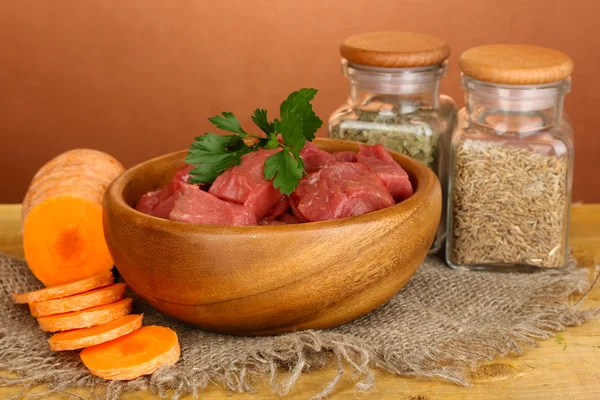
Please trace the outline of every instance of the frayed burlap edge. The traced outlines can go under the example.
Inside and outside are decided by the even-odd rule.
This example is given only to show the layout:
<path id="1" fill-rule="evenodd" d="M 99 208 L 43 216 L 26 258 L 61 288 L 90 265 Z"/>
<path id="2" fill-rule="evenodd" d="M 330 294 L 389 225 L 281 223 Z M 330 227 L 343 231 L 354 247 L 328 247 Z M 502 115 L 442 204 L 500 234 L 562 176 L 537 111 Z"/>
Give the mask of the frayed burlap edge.
<path id="1" fill-rule="evenodd" d="M 47 360 L 31 359 L 24 363 L 19 356 L 19 366 L 11 363 L 11 344 L 1 339 L 4 335 L 0 328 L 0 370 L 14 372 L 22 375 L 17 378 L 1 377 L 0 386 L 22 385 L 22 390 L 10 399 L 26 398 L 36 399 L 55 393 L 77 398 L 69 389 L 86 387 L 93 398 L 116 400 L 122 393 L 141 390 L 149 391 L 162 397 L 176 399 L 187 393 L 197 397 L 203 389 L 213 383 L 223 386 L 230 392 L 256 392 L 257 386 L 266 385 L 276 394 L 282 396 L 287 395 L 302 373 L 322 368 L 334 362 L 338 373 L 311 399 L 320 400 L 331 394 L 345 373 L 353 373 L 356 392 L 367 392 L 375 387 L 374 368 L 405 376 L 438 378 L 469 386 L 467 379 L 469 368 L 478 362 L 509 354 L 519 354 L 527 347 L 534 347 L 538 345 L 536 340 L 548 338 L 567 327 L 576 326 L 600 317 L 600 309 L 581 310 L 578 303 L 568 302 L 569 296 L 589 289 L 588 270 L 584 268 L 573 268 L 570 274 L 559 282 L 554 281 L 551 286 L 540 286 L 531 294 L 530 301 L 521 307 L 528 308 L 528 317 L 513 329 L 473 335 L 468 332 L 452 342 L 447 348 L 434 351 L 422 349 L 426 353 L 425 362 L 423 357 L 389 360 L 386 354 L 358 337 L 338 333 L 334 330 L 297 332 L 285 335 L 285 340 L 277 342 L 277 346 L 260 350 L 248 355 L 243 361 L 216 368 L 199 368 L 186 380 L 166 369 L 161 370 L 149 377 L 144 377 L 128 382 L 108 382 L 89 375 L 86 371 L 76 374 L 69 370 L 66 377 L 60 369 L 55 369 L 51 379 L 48 378 L 48 368 L 54 368 Z M 34 394 L 28 394 L 29 389 L 39 384 L 47 384 L 47 390 Z M 446 360 L 454 360 L 450 365 Z"/>
<path id="2" fill-rule="evenodd" d="M 547 339 L 569 327 L 579 326 L 585 323 L 600 318 L 600 308 L 585 310 L 580 308 L 581 301 L 588 295 L 598 282 L 600 277 L 600 265 L 593 268 L 578 267 L 575 260 L 571 259 L 568 266 L 572 271 L 569 277 L 551 285 L 540 286 L 531 295 L 529 303 L 522 305 L 530 314 L 522 323 L 509 329 L 499 329 L 487 334 L 464 332 L 462 337 L 452 342 L 444 351 L 431 351 L 429 355 L 430 365 L 437 366 L 429 369 L 420 368 L 424 360 L 406 360 L 412 370 L 406 370 L 386 361 L 376 361 L 375 366 L 392 373 L 406 376 L 438 378 L 454 382 L 462 386 L 470 386 L 467 379 L 472 367 L 482 361 L 490 361 L 497 357 L 521 354 L 526 348 L 539 347 L 538 340 Z M 573 302 L 572 295 L 581 295 L 580 300 Z M 448 359 L 457 361 L 447 366 Z M 594 274 L 591 285 L 589 274 Z"/>

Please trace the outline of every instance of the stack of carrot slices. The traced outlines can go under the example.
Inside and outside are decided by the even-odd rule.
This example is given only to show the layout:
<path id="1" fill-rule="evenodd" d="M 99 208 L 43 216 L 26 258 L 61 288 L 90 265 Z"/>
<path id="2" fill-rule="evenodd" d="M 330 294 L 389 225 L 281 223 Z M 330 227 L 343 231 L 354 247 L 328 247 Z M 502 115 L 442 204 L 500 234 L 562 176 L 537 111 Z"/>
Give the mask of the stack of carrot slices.
<path id="1" fill-rule="evenodd" d="M 84 349 L 80 355 L 83 362 L 91 373 L 104 379 L 117 380 L 128 380 L 152 373 L 162 366 L 174 365 L 179 360 L 180 348 L 176 333 L 169 328 L 157 326 L 142 326 L 143 315 L 130 314 L 132 309 L 132 298 L 124 298 L 126 285 L 122 283 L 114 283 L 114 275 L 110 272 L 75 282 L 22 294 L 13 294 L 14 301 L 19 304 L 28 304 L 32 315 L 37 318 L 39 326 L 43 331 L 56 332 L 48 341 L 52 350 L 59 351 Z"/>

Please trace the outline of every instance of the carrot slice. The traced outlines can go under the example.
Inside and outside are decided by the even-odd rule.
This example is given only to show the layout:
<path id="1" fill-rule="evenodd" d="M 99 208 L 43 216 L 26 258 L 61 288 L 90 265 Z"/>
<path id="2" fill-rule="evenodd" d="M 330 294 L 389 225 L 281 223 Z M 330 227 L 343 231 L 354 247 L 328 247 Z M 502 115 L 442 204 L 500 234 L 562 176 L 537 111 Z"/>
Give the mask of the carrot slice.
<path id="1" fill-rule="evenodd" d="M 73 312 L 38 318 L 38 324 L 43 331 L 54 332 L 85 328 L 103 324 L 127 315 L 131 312 L 132 302 L 132 298 L 125 298 L 117 302 L 80 311 Z"/>
<path id="2" fill-rule="evenodd" d="M 12 294 L 13 298 L 16 303 L 21 304 L 45 301 L 74 295 L 113 284 L 114 280 L 115 279 L 111 271 L 79 281 L 68 284 L 61 285 L 21 294 Z"/>
<path id="3" fill-rule="evenodd" d="M 52 350 L 57 351 L 73 350 L 96 345 L 110 341 L 130 333 L 138 329 L 142 326 L 142 321 L 143 315 L 131 314 L 104 324 L 82 329 L 56 333 L 48 341 Z"/>
<path id="4" fill-rule="evenodd" d="M 123 298 L 125 293 L 126 284 L 122 283 L 112 285 L 91 291 L 68 297 L 63 298 L 31 303 L 29 305 L 31 315 L 35 317 L 41 317 L 77 311 L 108 304 L 115 302 Z"/>
<path id="5" fill-rule="evenodd" d="M 81 352 L 80 357 L 84 364 L 92 374 L 108 380 L 128 380 L 152 373 L 162 366 L 174 365 L 178 361 L 180 354 L 180 348 L 176 333 L 169 328 L 157 326 L 147 326 L 112 341 L 86 348 Z"/>
<path id="6" fill-rule="evenodd" d="M 104 239 L 102 223 L 102 198 L 107 187 L 124 169 L 120 163 L 109 155 L 95 150 L 77 149 L 62 154 L 51 160 L 36 173 L 29 187 L 23 202 L 22 221 L 24 251 L 27 262 L 34 275 L 46 286 L 54 286 L 76 281 L 112 270 L 113 262 Z"/>

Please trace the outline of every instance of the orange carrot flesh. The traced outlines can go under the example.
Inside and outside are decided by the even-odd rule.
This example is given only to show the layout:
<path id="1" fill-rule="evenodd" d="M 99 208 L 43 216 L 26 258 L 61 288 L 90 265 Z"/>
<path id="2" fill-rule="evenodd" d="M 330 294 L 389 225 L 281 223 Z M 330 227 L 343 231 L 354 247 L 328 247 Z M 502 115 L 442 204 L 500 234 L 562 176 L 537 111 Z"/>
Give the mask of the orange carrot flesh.
<path id="1" fill-rule="evenodd" d="M 25 253 L 28 265 L 36 277 L 47 286 L 53 286 L 79 280 L 112 270 L 113 262 L 104 239 L 102 227 L 102 206 L 97 203 L 83 199 L 71 197 L 52 197 L 30 212 L 23 231 Z"/>
<path id="2" fill-rule="evenodd" d="M 79 281 L 71 283 L 21 294 L 14 294 L 12 295 L 15 302 L 19 304 L 38 302 L 66 297 L 78 294 L 113 284 L 114 280 L 113 275 L 111 271 Z"/>
<path id="3" fill-rule="evenodd" d="M 102 223 L 102 198 L 107 186 L 124 170 L 121 164 L 109 155 L 93 150 L 78 149 L 61 154 L 42 167 L 33 178 L 23 202 L 22 224 L 25 257 L 34 275 L 47 286 L 55 286 L 80 280 L 109 271 L 114 266 L 104 238 Z"/>
<path id="4" fill-rule="evenodd" d="M 132 302 L 132 298 L 126 298 L 113 303 L 84 310 L 38 318 L 38 324 L 43 331 L 54 332 L 85 328 L 103 324 L 127 315 L 131 312 Z"/>
<path id="5" fill-rule="evenodd" d="M 108 380 L 126 380 L 135 379 L 141 376 L 153 373 L 161 367 L 173 365 L 178 361 L 180 354 L 180 348 L 176 333 L 169 328 L 157 326 L 147 326 L 114 340 L 84 349 L 80 355 L 84 364 L 92 374 Z"/>
<path id="6" fill-rule="evenodd" d="M 107 342 L 128 334 L 140 328 L 142 324 L 143 315 L 132 314 L 117 319 L 104 324 L 82 329 L 56 333 L 48 340 L 50 347 L 53 351 L 59 351 L 74 350 L 96 345 Z"/>
<path id="7" fill-rule="evenodd" d="M 32 317 L 41 317 L 65 313 L 87 309 L 112 303 L 122 299 L 125 293 L 126 285 L 123 283 L 113 284 L 113 285 L 72 296 L 59 299 L 55 299 L 39 302 L 30 303 L 29 305 Z"/>

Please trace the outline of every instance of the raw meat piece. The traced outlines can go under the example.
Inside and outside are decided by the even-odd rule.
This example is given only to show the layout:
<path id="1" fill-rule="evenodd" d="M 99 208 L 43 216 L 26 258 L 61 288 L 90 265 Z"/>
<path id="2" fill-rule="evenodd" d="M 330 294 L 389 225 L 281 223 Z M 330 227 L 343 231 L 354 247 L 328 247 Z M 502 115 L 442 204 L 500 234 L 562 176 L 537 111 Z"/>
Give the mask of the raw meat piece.
<path id="1" fill-rule="evenodd" d="M 160 218 L 168 219 L 170 214 L 173 209 L 175 205 L 176 200 L 180 197 L 180 193 L 183 188 L 182 186 L 178 192 L 174 194 L 165 200 L 161 201 L 155 209 L 147 214 Z M 188 185 L 191 186 L 193 185 Z"/>
<path id="2" fill-rule="evenodd" d="M 374 146 L 359 145 L 359 151 L 357 155 L 357 159 L 358 163 L 366 165 L 383 183 L 389 192 L 396 201 L 401 201 L 410 197 L 414 192 L 407 173 L 392 157 L 382 144 L 378 144 Z"/>
<path id="3" fill-rule="evenodd" d="M 300 222 L 298 223 L 310 222 L 302 215 L 298 209 L 298 199 L 304 195 L 305 191 L 302 191 L 302 194 L 298 193 L 298 187 L 295 192 L 289 197 L 290 201 L 290 206 L 293 214 L 292 215 Z"/>
<path id="4" fill-rule="evenodd" d="M 272 181 L 264 181 L 257 185 L 250 193 L 243 205 L 249 209 L 253 210 L 254 214 L 263 218 L 272 210 L 276 207 L 284 196 L 280 192 L 278 189 L 274 189 Z"/>
<path id="5" fill-rule="evenodd" d="M 161 202 L 167 199 L 180 190 L 180 188 L 188 182 L 190 176 L 189 173 L 194 167 L 194 165 L 187 165 L 177 171 L 174 176 L 171 180 L 161 191 L 159 200 Z"/>
<path id="6" fill-rule="evenodd" d="M 170 181 L 164 187 L 142 195 L 136 204 L 135 209 L 146 214 L 154 215 L 155 217 L 166 218 L 173 206 L 172 201 L 165 206 L 160 207 L 160 210 L 154 211 L 182 188 L 190 178 L 190 171 L 195 167 L 192 165 L 186 165 L 186 166 L 178 170 Z"/>
<path id="7" fill-rule="evenodd" d="M 157 189 L 157 190 L 149 192 L 141 196 L 136 205 L 135 209 L 143 213 L 148 214 L 154 210 L 160 201 L 160 195 L 161 189 Z"/>
<path id="8" fill-rule="evenodd" d="M 252 210 L 247 207 L 233 203 L 227 202 L 222 202 L 231 208 L 231 225 L 236 226 L 244 226 L 257 225 L 257 219 L 255 215 Z M 203 192 L 207 194 L 209 193 Z"/>
<path id="9" fill-rule="evenodd" d="M 356 162 L 357 158 L 357 153 L 353 151 L 341 151 L 339 152 L 333 153 L 333 155 L 336 161 L 351 162 Z"/>
<path id="10" fill-rule="evenodd" d="M 269 210 L 261 220 L 270 221 L 275 219 L 281 215 L 286 212 L 286 211 L 290 206 L 290 202 L 288 196 L 282 196 L 278 203 L 270 210 Z"/>
<path id="11" fill-rule="evenodd" d="M 335 158 L 332 154 L 320 149 L 314 144 L 310 142 L 306 142 L 305 145 L 300 152 L 300 155 L 305 164 L 305 171 L 308 173 L 314 172 L 320 169 L 325 166 L 328 162 L 335 161 Z"/>
<path id="12" fill-rule="evenodd" d="M 223 172 L 214 182 L 208 192 L 214 195 L 221 199 L 244 205 L 252 210 L 258 219 L 262 219 L 281 199 L 282 196 L 278 189 L 273 188 L 272 182 L 265 179 L 263 174 L 265 160 L 281 149 L 275 149 L 271 150 L 262 150 L 244 155 L 241 164 Z"/>
<path id="13" fill-rule="evenodd" d="M 176 221 L 200 224 L 213 225 L 257 225 L 257 221 L 255 216 L 251 210 L 243 206 L 221 200 L 214 196 L 201 190 L 197 185 L 184 184 L 180 187 L 179 191 L 158 206 L 151 215 Z"/>
<path id="14" fill-rule="evenodd" d="M 277 221 L 282 222 L 286 224 L 295 224 L 302 223 L 303 221 L 293 214 L 288 212 L 286 212 L 277 218 Z"/>
<path id="15" fill-rule="evenodd" d="M 192 165 L 187 165 L 177 171 L 172 179 L 162 189 L 158 189 L 147 193 L 141 196 L 135 208 L 139 211 L 148 214 L 158 216 L 165 218 L 164 211 L 159 210 L 157 215 L 153 214 L 153 211 L 163 202 L 164 202 L 174 195 L 182 186 L 188 182 L 189 178 L 189 172 L 195 167 Z"/>
<path id="16" fill-rule="evenodd" d="M 292 195 L 297 212 L 309 221 L 322 221 L 359 215 L 374 211 L 394 205 L 394 200 L 381 181 L 364 165 L 356 163 L 334 161 L 328 163 L 325 167 L 303 179 L 297 189 Z"/>

